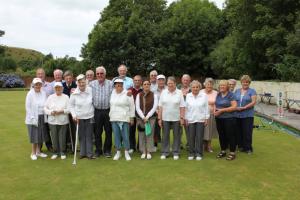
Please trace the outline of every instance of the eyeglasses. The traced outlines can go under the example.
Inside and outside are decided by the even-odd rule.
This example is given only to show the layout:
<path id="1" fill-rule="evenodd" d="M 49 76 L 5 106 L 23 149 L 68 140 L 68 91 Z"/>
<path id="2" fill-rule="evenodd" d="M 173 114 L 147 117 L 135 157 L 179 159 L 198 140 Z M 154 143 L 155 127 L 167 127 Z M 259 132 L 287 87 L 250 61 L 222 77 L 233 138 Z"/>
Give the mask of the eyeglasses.
<path id="1" fill-rule="evenodd" d="M 96 73 L 96 75 L 103 75 L 105 73 L 101 72 L 103 73 Z"/>
<path id="2" fill-rule="evenodd" d="M 158 76 L 156 74 L 152 74 L 149 76 Z"/>
<path id="3" fill-rule="evenodd" d="M 142 85 L 152 85 L 149 83 L 145 83 Z"/>

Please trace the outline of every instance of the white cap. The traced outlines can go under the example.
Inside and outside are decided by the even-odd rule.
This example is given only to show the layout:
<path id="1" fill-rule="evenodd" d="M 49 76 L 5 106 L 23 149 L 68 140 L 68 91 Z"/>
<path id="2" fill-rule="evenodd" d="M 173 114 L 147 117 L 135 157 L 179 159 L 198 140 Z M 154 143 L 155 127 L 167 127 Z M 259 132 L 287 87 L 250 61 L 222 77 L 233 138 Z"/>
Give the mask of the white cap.
<path id="1" fill-rule="evenodd" d="M 122 79 L 118 78 L 114 80 L 114 83 L 124 83 L 124 81 Z"/>
<path id="2" fill-rule="evenodd" d="M 161 74 L 157 76 L 157 80 L 162 79 L 166 79 L 164 75 L 162 74 Z"/>
<path id="3" fill-rule="evenodd" d="M 85 79 L 85 75 L 81 74 L 77 76 L 76 79 L 78 81 L 82 79 Z"/>
<path id="4" fill-rule="evenodd" d="M 62 83 L 60 82 L 55 82 L 53 88 L 54 86 L 54 88 L 58 86 L 63 87 Z"/>
<path id="5" fill-rule="evenodd" d="M 43 83 L 41 79 L 39 78 L 35 78 L 32 80 L 32 84 L 35 85 L 37 83 Z"/>

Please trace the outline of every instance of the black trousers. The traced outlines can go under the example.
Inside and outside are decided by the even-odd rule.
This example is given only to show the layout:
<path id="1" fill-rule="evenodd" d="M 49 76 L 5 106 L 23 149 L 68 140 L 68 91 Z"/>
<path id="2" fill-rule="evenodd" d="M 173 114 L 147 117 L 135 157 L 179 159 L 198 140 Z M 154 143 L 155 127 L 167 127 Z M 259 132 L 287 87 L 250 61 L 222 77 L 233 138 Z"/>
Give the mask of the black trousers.
<path id="1" fill-rule="evenodd" d="M 237 118 L 237 130 L 241 147 L 243 150 L 244 151 L 253 151 L 252 142 L 253 127 L 254 119 L 253 117 L 248 117 L 246 118 Z"/>
<path id="2" fill-rule="evenodd" d="M 71 114 L 69 114 L 69 124 L 67 125 L 66 140 L 66 147 L 67 149 L 72 151 L 73 153 L 75 146 L 76 128 L 75 121 L 74 123 L 73 118 Z M 73 145 L 73 150 L 72 148 Z"/>
<path id="3" fill-rule="evenodd" d="M 237 127 L 236 122 L 236 118 L 216 118 L 216 122 L 217 128 L 219 135 L 219 139 L 221 150 L 224 151 L 228 148 L 228 144 L 229 146 L 230 152 L 235 152 L 236 148 L 236 129 Z"/>
<path id="4" fill-rule="evenodd" d="M 136 118 L 134 118 L 134 124 L 132 125 L 130 125 L 129 136 L 130 149 L 133 149 L 135 152 L 137 148 L 136 141 Z"/>
<path id="5" fill-rule="evenodd" d="M 95 135 L 95 139 L 96 153 L 101 154 L 106 153 L 111 154 L 112 142 L 112 128 L 109 116 L 109 109 L 95 109 L 95 113 L 94 117 L 95 121 L 95 129 L 94 133 Z M 103 127 L 105 131 L 105 137 L 104 146 L 103 148 L 102 137 Z"/>

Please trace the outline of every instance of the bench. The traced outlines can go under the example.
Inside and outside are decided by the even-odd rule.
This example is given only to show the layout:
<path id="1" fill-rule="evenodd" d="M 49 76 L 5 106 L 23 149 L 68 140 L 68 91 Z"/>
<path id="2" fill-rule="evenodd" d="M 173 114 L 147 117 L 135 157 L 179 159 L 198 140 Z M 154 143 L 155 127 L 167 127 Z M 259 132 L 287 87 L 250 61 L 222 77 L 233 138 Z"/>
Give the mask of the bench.
<path id="1" fill-rule="evenodd" d="M 292 105 L 296 104 L 299 108 L 300 106 L 300 100 L 292 99 L 285 99 L 287 106 L 287 110 L 289 110 L 292 106 Z"/>
<path id="2" fill-rule="evenodd" d="M 271 100 L 274 96 L 271 95 L 271 93 L 262 93 L 264 94 L 259 94 L 260 98 L 261 98 L 261 102 L 266 103 L 267 101 L 270 105 L 271 104 Z"/>

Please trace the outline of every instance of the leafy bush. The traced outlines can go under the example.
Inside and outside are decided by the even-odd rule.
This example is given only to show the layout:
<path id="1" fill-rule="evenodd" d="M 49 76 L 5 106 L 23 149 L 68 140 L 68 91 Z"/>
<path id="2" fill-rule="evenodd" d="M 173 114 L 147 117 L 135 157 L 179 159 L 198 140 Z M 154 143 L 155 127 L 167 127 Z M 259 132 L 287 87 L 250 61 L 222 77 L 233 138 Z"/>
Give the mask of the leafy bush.
<path id="1" fill-rule="evenodd" d="M 0 74 L 0 87 L 5 88 L 15 88 L 19 87 L 17 88 L 23 87 L 25 86 L 24 82 L 19 76 L 12 74 Z"/>

